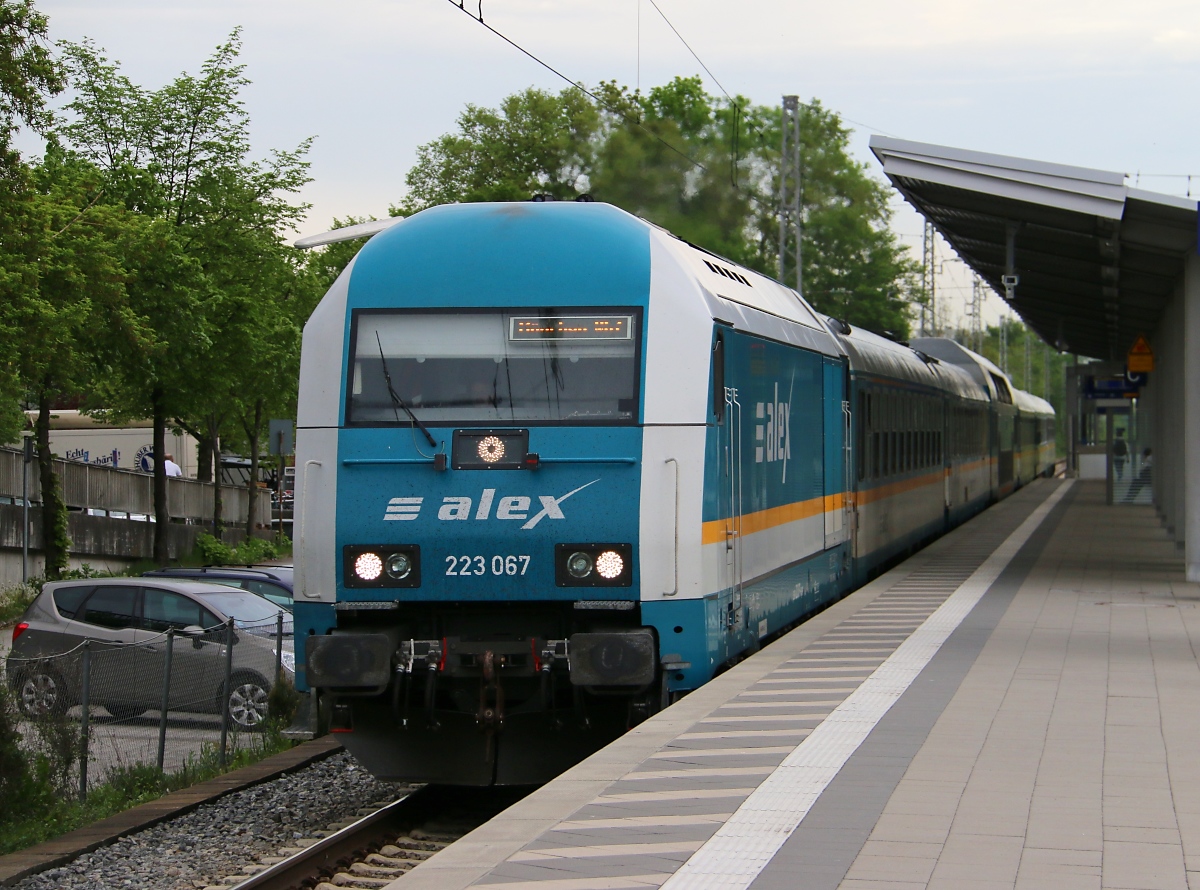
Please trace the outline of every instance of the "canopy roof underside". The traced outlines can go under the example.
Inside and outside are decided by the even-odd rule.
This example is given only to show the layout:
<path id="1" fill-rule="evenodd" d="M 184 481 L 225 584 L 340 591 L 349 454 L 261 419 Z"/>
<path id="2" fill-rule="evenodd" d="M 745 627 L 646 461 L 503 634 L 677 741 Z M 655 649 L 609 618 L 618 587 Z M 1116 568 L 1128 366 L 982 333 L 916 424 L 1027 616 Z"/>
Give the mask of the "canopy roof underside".
<path id="1" fill-rule="evenodd" d="M 1010 305 L 1044 340 L 1062 350 L 1102 359 L 1122 359 L 1138 334 L 1152 335 L 1183 272 L 1185 258 L 1197 245 L 1197 204 L 1191 200 L 1129 188 L 1121 174 L 874 136 L 869 143 L 893 185 L 940 232 L 962 258 L 1001 296 L 1006 292 L 1001 278 L 1008 273 L 1009 236 L 1014 250 L 1012 271 L 1020 277 Z"/>

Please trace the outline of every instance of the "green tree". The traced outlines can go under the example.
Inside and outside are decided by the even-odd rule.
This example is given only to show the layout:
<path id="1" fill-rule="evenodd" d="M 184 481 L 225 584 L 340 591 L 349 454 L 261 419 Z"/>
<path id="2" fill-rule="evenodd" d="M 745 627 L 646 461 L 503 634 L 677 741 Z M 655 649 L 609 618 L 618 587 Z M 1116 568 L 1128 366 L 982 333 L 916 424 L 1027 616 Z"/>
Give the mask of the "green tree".
<path id="1" fill-rule="evenodd" d="M 34 197 L 28 169 L 11 143 L 21 125 L 40 131 L 49 123 L 46 99 L 62 90 L 63 77 L 47 45 L 47 21 L 30 0 L 0 0 L 0 356 L 0 440 L 12 442 L 27 422 L 19 407 L 24 393 L 16 357 L 24 337 L 21 327 L 25 309 L 16 310 L 38 273 L 21 230 L 23 219 L 32 212 Z"/>
<path id="2" fill-rule="evenodd" d="M 42 496 L 43 535 L 47 577 L 55 578 L 67 564 L 68 549 L 66 513 L 49 443 L 51 408 L 65 397 L 91 390 L 97 350 L 104 333 L 113 332 L 127 339 L 137 337 L 137 323 L 128 310 L 125 286 L 130 276 L 130 234 L 139 221 L 122 206 L 105 200 L 102 174 L 91 165 L 65 154 L 52 141 L 43 160 L 30 170 L 31 189 L 14 234 L 5 245 L 12 254 L 21 255 L 24 274 L 21 286 L 10 290 L 9 316 L 22 332 L 11 357 L 29 400 L 37 410 L 35 431 Z"/>
<path id="3" fill-rule="evenodd" d="M 264 160 L 251 159 L 249 119 L 239 95 L 249 82 L 240 61 L 240 31 L 235 30 L 202 66 L 198 75 L 185 73 L 157 91 L 135 85 L 91 43 L 67 45 L 65 55 L 75 90 L 63 136 L 75 150 L 101 167 L 128 206 L 172 228 L 173 235 L 162 243 L 180 248 L 174 263 L 194 263 L 195 273 L 184 277 L 188 285 L 159 290 L 157 335 L 161 349 L 150 356 L 150 368 L 141 356 L 123 368 L 125 385 L 114 390 L 116 412 L 153 418 L 156 454 L 162 455 L 168 422 L 187 430 L 199 439 L 202 458 L 219 459 L 221 434 L 237 414 L 235 406 L 257 382 L 243 372 L 249 354 L 274 347 L 255 334 L 253 305 L 295 274 L 296 260 L 280 235 L 299 221 L 307 207 L 290 199 L 308 180 L 308 139 L 291 151 L 274 151 Z M 166 516 L 166 483 L 162 461 L 155 461 L 155 510 Z M 222 517 L 220 472 L 215 472 L 214 510 L 219 528 Z M 165 528 L 156 529 L 155 559 L 166 560 Z"/>
<path id="4" fill-rule="evenodd" d="M 594 89 L 595 103 L 574 87 L 555 93 L 531 88 L 506 98 L 497 110 L 470 106 L 459 117 L 457 129 L 419 148 L 417 162 L 407 176 L 408 193 L 392 214 L 407 215 L 438 203 L 527 199 L 536 192 L 567 200 L 587 192 L 664 227 L 688 241 L 769 275 L 775 274 L 778 252 L 778 175 L 781 111 L 738 97 L 718 99 L 707 94 L 699 77 L 678 77 L 643 94 L 609 81 Z M 804 292 L 815 308 L 869 329 L 906 337 L 916 267 L 890 229 L 889 190 L 849 155 L 849 131 L 836 113 L 813 101 L 801 115 Z"/>
<path id="5" fill-rule="evenodd" d="M 20 174 L 20 158 L 11 145 L 12 138 L 21 123 L 40 131 L 50 122 L 45 102 L 48 96 L 59 93 L 64 85 L 62 73 L 47 45 L 48 19 L 37 11 L 32 0 L 0 0 L 0 174 L 7 177 Z"/>

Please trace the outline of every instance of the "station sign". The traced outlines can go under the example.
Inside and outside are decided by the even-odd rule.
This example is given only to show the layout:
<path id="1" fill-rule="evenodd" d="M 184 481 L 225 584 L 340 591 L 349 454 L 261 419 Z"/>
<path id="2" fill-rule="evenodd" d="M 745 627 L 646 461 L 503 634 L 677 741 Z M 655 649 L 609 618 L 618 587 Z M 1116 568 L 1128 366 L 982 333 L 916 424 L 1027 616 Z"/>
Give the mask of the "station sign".
<path id="1" fill-rule="evenodd" d="M 1144 379 L 1138 375 L 1125 374 L 1109 376 L 1094 376 L 1086 378 L 1084 393 L 1085 398 L 1110 400 L 1115 399 L 1128 399 L 1137 397 Z"/>
<path id="2" fill-rule="evenodd" d="M 1145 336 L 1139 335 L 1135 340 L 1127 355 L 1127 371 L 1131 374 L 1141 374 L 1154 372 L 1155 359 L 1153 351 Z"/>

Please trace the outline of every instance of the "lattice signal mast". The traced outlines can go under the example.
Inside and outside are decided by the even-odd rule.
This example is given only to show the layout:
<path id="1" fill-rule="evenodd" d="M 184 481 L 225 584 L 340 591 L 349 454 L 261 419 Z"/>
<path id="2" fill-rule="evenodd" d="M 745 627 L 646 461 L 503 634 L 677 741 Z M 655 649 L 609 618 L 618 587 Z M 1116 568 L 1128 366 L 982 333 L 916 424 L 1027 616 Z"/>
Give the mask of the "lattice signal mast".
<path id="1" fill-rule="evenodd" d="M 936 248 L 935 231 L 932 223 L 926 219 L 924 226 L 922 272 L 922 289 L 923 301 L 921 309 L 920 321 L 921 335 L 926 336 L 937 336 L 936 293 Z"/>
<path id="2" fill-rule="evenodd" d="M 782 144 L 780 168 L 780 187 L 778 279 L 781 283 L 787 284 L 786 278 L 789 240 L 794 244 L 794 258 L 793 262 L 795 289 L 803 294 L 801 195 L 802 185 L 800 111 L 799 96 L 783 96 L 782 125 Z"/>
<path id="3" fill-rule="evenodd" d="M 969 347 L 977 353 L 982 353 L 983 341 L 983 303 L 986 297 L 986 284 L 978 274 L 973 274 L 972 281 L 972 295 L 966 313 L 969 319 Z"/>

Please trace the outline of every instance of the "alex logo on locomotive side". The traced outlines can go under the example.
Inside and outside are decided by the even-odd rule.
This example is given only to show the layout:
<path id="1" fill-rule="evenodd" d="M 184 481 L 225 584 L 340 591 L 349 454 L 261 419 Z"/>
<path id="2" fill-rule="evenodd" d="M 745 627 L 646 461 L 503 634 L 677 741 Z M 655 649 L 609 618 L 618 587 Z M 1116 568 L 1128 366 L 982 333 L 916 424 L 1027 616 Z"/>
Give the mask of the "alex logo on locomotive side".
<path id="1" fill-rule="evenodd" d="M 791 396 L 789 392 L 787 403 L 779 399 L 779 384 L 775 382 L 773 399 L 768 402 L 757 402 L 755 410 L 755 419 L 762 422 L 755 424 L 755 463 L 773 463 L 781 461 L 783 465 L 783 482 L 787 477 L 787 462 L 791 457 L 790 439 Z"/>
<path id="2" fill-rule="evenodd" d="M 486 520 L 490 519 L 523 521 L 522 530 L 534 529 L 542 519 L 562 520 L 566 518 L 560 507 L 569 497 L 600 481 L 596 479 L 557 497 L 550 495 L 537 495 L 536 499 L 540 509 L 531 515 L 533 508 L 533 497 L 520 495 L 496 497 L 497 488 L 484 488 L 477 502 L 471 496 L 444 496 L 438 509 L 437 518 L 442 521 Z M 383 517 L 384 521 L 412 521 L 419 518 L 425 498 L 421 496 L 408 497 L 394 497 L 389 500 Z"/>

